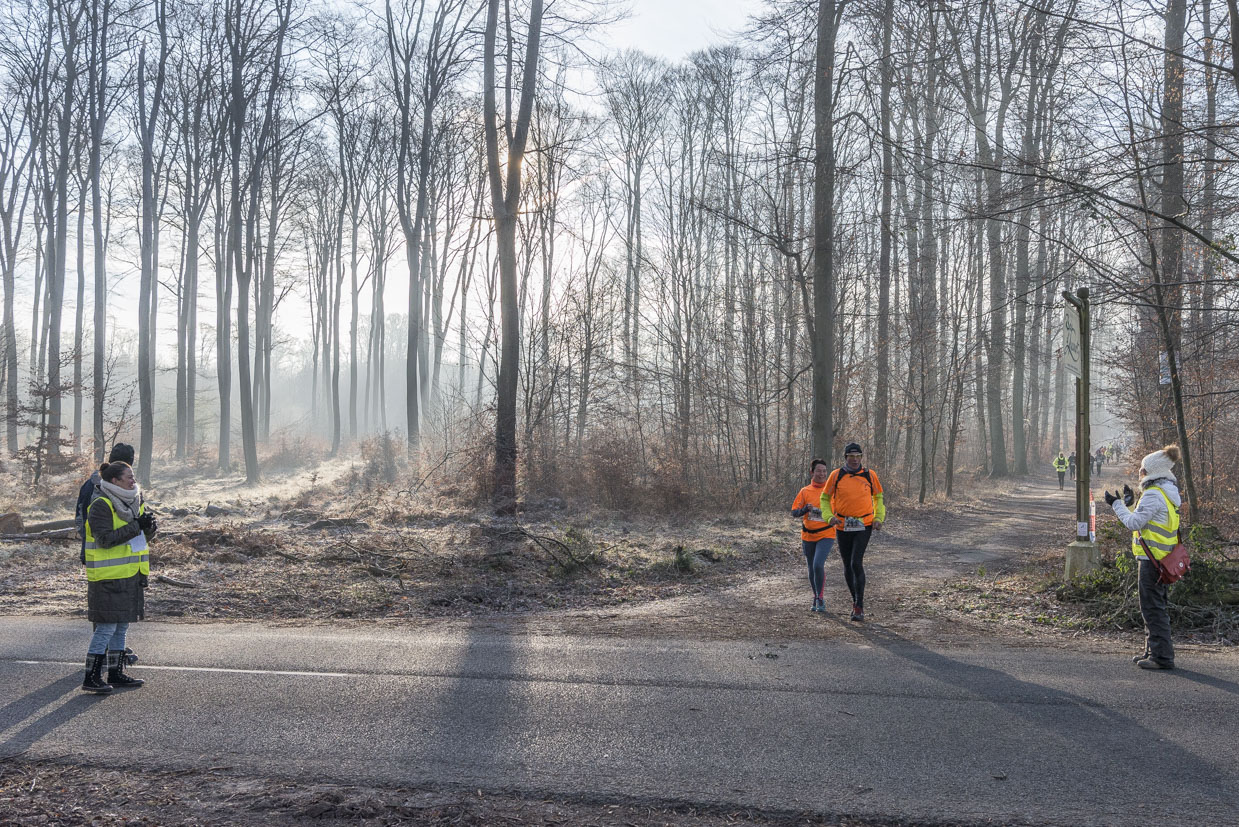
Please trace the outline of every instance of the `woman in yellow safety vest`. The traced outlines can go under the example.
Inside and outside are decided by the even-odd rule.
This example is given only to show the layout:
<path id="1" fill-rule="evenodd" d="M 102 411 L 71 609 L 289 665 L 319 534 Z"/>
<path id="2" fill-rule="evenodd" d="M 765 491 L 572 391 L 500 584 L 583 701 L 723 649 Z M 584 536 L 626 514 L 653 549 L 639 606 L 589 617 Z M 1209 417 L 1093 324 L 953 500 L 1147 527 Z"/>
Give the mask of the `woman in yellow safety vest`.
<path id="1" fill-rule="evenodd" d="M 1140 609 L 1146 628 L 1145 652 L 1132 658 L 1137 665 L 1147 670 L 1172 669 L 1174 665 L 1174 651 L 1167 602 L 1168 597 L 1167 586 L 1160 582 L 1160 573 L 1147 556 L 1145 547 L 1159 561 L 1172 551 L 1178 540 L 1180 496 L 1173 468 L 1180 458 L 1180 446 L 1170 445 L 1144 456 L 1140 469 L 1141 493 L 1137 504 L 1135 493 L 1126 485 L 1122 495 L 1106 492 L 1105 499 L 1124 526 L 1132 532 L 1132 551 L 1139 562 L 1138 592 Z"/>
<path id="2" fill-rule="evenodd" d="M 1053 466 L 1058 476 L 1058 481 L 1060 486 L 1060 490 L 1064 490 L 1065 480 L 1065 476 L 1068 469 L 1068 460 L 1060 450 L 1059 455 L 1053 461 Z"/>
<path id="3" fill-rule="evenodd" d="M 87 600 L 87 617 L 95 626 L 88 650 L 83 690 L 103 694 L 118 688 L 138 688 L 145 681 L 125 675 L 125 642 L 129 623 L 144 618 L 144 591 L 150 571 L 147 540 L 155 535 L 156 522 L 147 509 L 129 463 L 119 461 L 101 465 L 97 496 L 90 505 L 85 526 L 85 563 L 88 583 Z M 105 662 L 108 669 L 106 682 L 101 673 Z"/>

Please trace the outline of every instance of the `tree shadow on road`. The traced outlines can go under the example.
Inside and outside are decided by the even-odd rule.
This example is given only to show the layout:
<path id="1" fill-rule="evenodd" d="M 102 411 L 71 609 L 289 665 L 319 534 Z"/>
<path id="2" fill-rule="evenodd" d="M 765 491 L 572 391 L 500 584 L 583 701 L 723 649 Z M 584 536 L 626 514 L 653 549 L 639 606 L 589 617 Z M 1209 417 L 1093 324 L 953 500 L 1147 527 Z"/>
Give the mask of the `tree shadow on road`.
<path id="1" fill-rule="evenodd" d="M 983 702 L 1001 704 L 1033 726 L 1040 728 L 1050 727 L 1080 747 L 1096 754 L 1099 767 L 1114 762 L 1116 747 L 1132 755 L 1152 759 L 1162 771 L 1161 783 L 1164 787 L 1175 779 L 1190 780 L 1189 786 L 1197 790 L 1210 789 L 1220 796 L 1230 795 L 1235 781 L 1225 770 L 1204 757 L 1171 742 L 1139 721 L 1089 698 L 1016 677 L 998 668 L 969 663 L 932 650 L 880 627 L 869 625 L 859 630 L 862 637 L 891 654 L 910 662 L 925 675 L 944 684 L 952 685 Z M 1044 712 L 1047 705 L 1061 707 L 1101 719 L 1104 726 L 1086 731 L 1108 733 L 1105 741 L 1081 741 L 1084 729 L 1073 730 L 1064 715 L 1049 719 Z M 1206 684 L 1217 679 L 1199 676 Z"/>
<path id="2" fill-rule="evenodd" d="M 1180 667 L 1176 667 L 1170 674 L 1173 678 L 1185 679 L 1233 694 L 1239 695 L 1239 684 L 1231 681 Z"/>
<path id="3" fill-rule="evenodd" d="M 60 704 L 52 706 L 66 694 L 76 691 L 80 685 L 80 675 L 72 674 L 59 679 L 12 702 L 0 709 L 0 732 L 8 732 L 26 721 L 30 721 L 24 728 L 0 740 L 0 759 L 11 758 L 21 754 L 41 738 L 89 709 L 103 696 L 77 693 Z M 40 711 L 49 706 L 53 707 L 40 717 L 36 718 Z"/>
<path id="4" fill-rule="evenodd" d="M 416 778 L 417 782 L 434 781 L 452 787 L 490 786 L 488 762 L 502 763 L 520 743 L 519 727 L 525 712 L 523 699 L 515 696 L 520 683 L 509 679 L 515 671 L 516 655 L 513 642 L 505 635 L 488 634 L 486 624 L 470 625 L 463 631 L 464 639 L 447 651 L 440 667 L 449 675 L 434 679 L 434 695 L 423 700 L 415 714 L 422 722 L 422 737 L 409 746 L 417 761 L 409 764 L 428 776 Z"/>

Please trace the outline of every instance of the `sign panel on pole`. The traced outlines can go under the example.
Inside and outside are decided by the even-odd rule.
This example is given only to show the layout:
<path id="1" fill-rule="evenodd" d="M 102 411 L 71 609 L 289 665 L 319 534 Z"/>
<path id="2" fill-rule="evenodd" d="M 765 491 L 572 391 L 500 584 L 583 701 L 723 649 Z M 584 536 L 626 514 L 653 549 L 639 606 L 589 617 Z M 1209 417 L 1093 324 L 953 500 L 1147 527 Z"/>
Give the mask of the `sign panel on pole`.
<path id="1" fill-rule="evenodd" d="M 1064 320 L 1064 342 L 1062 351 L 1064 369 L 1070 374 L 1078 378 L 1082 378 L 1082 340 L 1080 330 L 1079 313 L 1075 306 L 1069 305 L 1065 307 Z"/>

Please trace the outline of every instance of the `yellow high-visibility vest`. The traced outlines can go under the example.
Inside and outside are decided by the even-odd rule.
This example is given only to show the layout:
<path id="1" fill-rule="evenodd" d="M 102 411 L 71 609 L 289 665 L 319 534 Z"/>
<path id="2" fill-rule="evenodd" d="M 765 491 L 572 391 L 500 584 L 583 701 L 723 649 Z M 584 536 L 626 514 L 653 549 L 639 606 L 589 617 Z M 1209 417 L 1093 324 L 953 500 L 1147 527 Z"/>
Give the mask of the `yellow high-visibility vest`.
<path id="1" fill-rule="evenodd" d="M 1152 486 L 1141 494 L 1142 498 L 1150 490 L 1156 490 L 1164 499 L 1168 508 L 1169 518 L 1167 523 L 1163 524 L 1150 521 L 1142 530 L 1132 532 L 1132 552 L 1137 558 L 1148 559 L 1141 544 L 1142 538 L 1156 560 L 1160 560 L 1170 553 L 1178 541 L 1178 530 L 1180 523 L 1178 511 L 1163 490 L 1156 486 Z"/>
<path id="2" fill-rule="evenodd" d="M 98 547 L 91 529 L 88 518 L 85 527 L 85 550 L 87 575 L 88 581 L 96 581 L 128 578 L 138 574 L 149 575 L 149 551 L 144 533 L 140 533 L 126 544 L 110 547 Z M 119 517 L 111 501 L 106 497 L 99 497 L 95 501 L 104 500 L 112 514 L 113 530 L 123 527 L 127 523 Z M 139 509 L 139 515 L 145 513 L 146 508 L 143 502 Z"/>
<path id="3" fill-rule="evenodd" d="M 1060 455 L 1054 459 L 1054 468 L 1060 472 L 1065 472 L 1068 467 L 1068 462 L 1066 458 Z"/>

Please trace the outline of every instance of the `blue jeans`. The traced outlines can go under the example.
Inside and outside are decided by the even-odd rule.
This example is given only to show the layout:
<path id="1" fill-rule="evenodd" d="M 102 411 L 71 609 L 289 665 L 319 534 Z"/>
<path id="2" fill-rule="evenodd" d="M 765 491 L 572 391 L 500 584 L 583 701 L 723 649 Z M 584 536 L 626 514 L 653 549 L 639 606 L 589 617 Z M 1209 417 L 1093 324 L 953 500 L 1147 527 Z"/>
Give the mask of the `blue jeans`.
<path id="1" fill-rule="evenodd" d="M 104 654 L 108 651 L 123 651 L 125 647 L 126 635 L 130 623 L 95 623 L 93 634 L 88 649 L 88 654 Z"/>
<path id="2" fill-rule="evenodd" d="M 809 582 L 816 600 L 822 598 L 824 583 L 824 569 L 825 561 L 834 543 L 833 538 L 824 538 L 814 541 L 802 540 L 804 554 L 808 569 Z"/>

